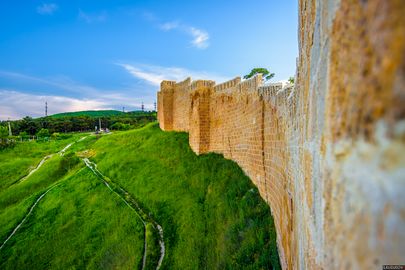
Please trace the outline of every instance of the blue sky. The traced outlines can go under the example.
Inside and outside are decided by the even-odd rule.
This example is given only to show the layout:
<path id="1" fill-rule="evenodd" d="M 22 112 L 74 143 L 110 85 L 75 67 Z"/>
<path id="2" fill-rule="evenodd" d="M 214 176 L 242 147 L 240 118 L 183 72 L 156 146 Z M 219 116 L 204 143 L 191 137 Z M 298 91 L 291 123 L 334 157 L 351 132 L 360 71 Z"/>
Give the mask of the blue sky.
<path id="1" fill-rule="evenodd" d="M 298 54 L 297 29 L 297 1 L 252 0 L 214 1 L 144 1 L 110 0 L 84 1 L 74 0 L 56 1 L 2 0 L 0 7 L 0 120 L 21 118 L 26 115 L 37 117 L 44 114 L 44 104 L 47 100 L 50 113 L 91 109 L 121 109 L 138 110 L 142 101 L 151 110 L 155 101 L 159 82 L 163 79 L 181 80 L 190 75 L 194 79 L 212 79 L 218 82 L 247 74 L 253 67 L 266 67 L 276 74 L 274 81 L 284 80 L 294 75 L 296 58 Z"/>

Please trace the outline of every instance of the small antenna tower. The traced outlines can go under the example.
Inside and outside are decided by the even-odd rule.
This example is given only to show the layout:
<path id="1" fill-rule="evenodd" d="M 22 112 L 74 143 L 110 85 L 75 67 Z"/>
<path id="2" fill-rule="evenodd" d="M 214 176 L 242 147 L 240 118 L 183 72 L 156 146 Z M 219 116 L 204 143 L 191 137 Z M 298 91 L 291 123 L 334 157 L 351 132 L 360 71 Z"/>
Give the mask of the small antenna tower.
<path id="1" fill-rule="evenodd" d="M 125 107 L 122 107 L 122 112 L 125 113 Z"/>
<path id="2" fill-rule="evenodd" d="M 154 105 L 154 110 L 156 113 L 157 109 L 157 105 L 155 100 Z"/>
<path id="3" fill-rule="evenodd" d="M 144 109 L 144 104 L 142 100 L 141 109 L 143 112 L 145 108 Z"/>
<path id="4" fill-rule="evenodd" d="M 48 109 L 47 100 L 45 103 L 45 117 L 49 116 L 48 115 Z"/>

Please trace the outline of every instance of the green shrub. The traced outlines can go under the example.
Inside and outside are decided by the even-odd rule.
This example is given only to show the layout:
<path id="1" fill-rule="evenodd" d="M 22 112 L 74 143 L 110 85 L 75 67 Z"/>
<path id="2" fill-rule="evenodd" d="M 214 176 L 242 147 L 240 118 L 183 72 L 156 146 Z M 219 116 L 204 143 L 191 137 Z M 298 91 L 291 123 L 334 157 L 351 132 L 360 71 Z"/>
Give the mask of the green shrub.
<path id="1" fill-rule="evenodd" d="M 0 126 L 0 139 L 3 139 L 8 137 L 9 133 L 8 128 L 4 126 Z"/>
<path id="2" fill-rule="evenodd" d="M 73 168 L 74 166 L 80 162 L 80 159 L 72 152 L 70 152 L 62 156 L 60 164 L 60 171 L 63 172 L 67 172 Z"/>
<path id="3" fill-rule="evenodd" d="M 37 135 L 37 137 L 41 138 L 50 137 L 49 130 L 47 129 L 43 128 L 39 131 L 38 131 L 36 135 Z"/>
<path id="4" fill-rule="evenodd" d="M 130 124 L 120 123 L 122 122 L 118 122 L 114 124 L 111 127 L 112 130 L 129 130 L 133 128 Z"/>

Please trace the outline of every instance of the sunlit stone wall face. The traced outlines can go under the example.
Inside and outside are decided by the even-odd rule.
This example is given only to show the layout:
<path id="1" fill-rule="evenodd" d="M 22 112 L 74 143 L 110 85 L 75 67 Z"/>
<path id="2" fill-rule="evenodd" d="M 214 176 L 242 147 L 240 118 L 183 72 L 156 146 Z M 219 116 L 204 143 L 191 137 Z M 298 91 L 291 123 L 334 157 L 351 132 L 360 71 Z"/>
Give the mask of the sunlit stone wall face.
<path id="1" fill-rule="evenodd" d="M 404 264 L 405 244 L 405 25 L 405 2 L 401 0 L 362 1 L 300 0 L 299 5 L 299 54 L 295 86 L 277 84 L 263 85 L 260 75 L 244 82 L 239 77 L 218 85 L 211 81 L 192 81 L 188 79 L 179 83 L 164 81 L 158 94 L 158 118 L 162 130 L 188 131 L 190 135 L 190 146 L 198 154 L 210 152 L 222 153 L 225 157 L 236 161 L 257 186 L 261 195 L 270 206 L 274 217 L 281 263 L 284 269 L 380 269 L 382 264 Z"/>

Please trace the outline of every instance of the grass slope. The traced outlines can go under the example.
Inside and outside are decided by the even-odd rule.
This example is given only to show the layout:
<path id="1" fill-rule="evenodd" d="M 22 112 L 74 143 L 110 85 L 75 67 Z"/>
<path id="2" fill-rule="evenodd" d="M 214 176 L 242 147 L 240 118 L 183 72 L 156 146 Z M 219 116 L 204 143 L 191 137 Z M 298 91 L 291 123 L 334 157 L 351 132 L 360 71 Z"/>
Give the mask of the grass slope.
<path id="1" fill-rule="evenodd" d="M 0 241 L 4 240 L 27 213 L 29 208 L 40 195 L 56 183 L 60 183 L 44 197 L 21 228 L 0 252 L 0 269 L 83 269 L 140 269 L 142 261 L 144 232 L 141 224 L 134 213 L 113 193 L 76 157 L 72 153 L 90 149 L 96 154 L 91 160 L 97 163 L 99 170 L 115 183 L 123 188 L 163 227 L 166 249 L 166 255 L 161 269 L 280 269 L 276 246 L 276 236 L 270 210 L 260 197 L 257 190 L 236 164 L 216 154 L 196 156 L 188 146 L 188 137 L 187 133 L 163 132 L 154 124 L 141 129 L 118 133 L 98 138 L 92 136 L 72 146 L 63 157 L 55 155 L 25 181 L 3 188 L 0 192 Z M 33 156 L 40 156 L 38 152 L 44 153 L 42 148 L 32 148 Z M 17 172 L 26 166 L 16 166 Z"/>
<path id="2" fill-rule="evenodd" d="M 130 208 L 118 197 L 107 189 L 92 172 L 85 168 L 83 163 L 76 157 L 71 155 L 72 151 L 79 151 L 86 148 L 95 141 L 95 137 L 91 137 L 74 145 L 74 150 L 69 150 L 63 157 L 56 155 L 49 160 L 27 180 L 11 186 L 0 192 L 0 239 L 2 243 L 24 217 L 34 202 L 44 191 L 57 184 L 40 202 L 15 235 L 0 252 L 0 269 L 42 269 L 46 268 L 57 269 L 79 268 L 98 269 L 138 269 L 141 262 L 144 234 L 142 224 Z"/>
<path id="3" fill-rule="evenodd" d="M 167 255 L 163 264 L 164 269 L 265 269 L 280 268 L 276 246 L 276 236 L 269 208 L 260 197 L 257 189 L 234 162 L 225 159 L 220 155 L 212 154 L 196 156 L 188 146 L 188 137 L 187 133 L 163 132 L 154 124 L 142 129 L 105 137 L 96 142 L 94 146 L 97 154 L 94 159 L 103 173 L 115 180 L 143 204 L 163 227 L 167 246 Z"/>
<path id="4" fill-rule="evenodd" d="M 143 228 L 137 216 L 116 196 L 112 193 L 87 169 L 82 169 L 76 174 L 69 177 L 59 186 L 49 192 L 25 224 L 21 227 L 21 231 L 11 240 L 5 253 L 1 253 L 0 262 L 0 269 L 67 269 L 71 268 L 80 269 L 138 269 L 140 264 L 143 250 Z"/>
<path id="5" fill-rule="evenodd" d="M 50 142 L 39 142 L 35 141 L 18 143 L 12 148 L 7 148 L 0 151 L 0 191 L 5 189 L 29 173 L 30 169 L 35 168 L 43 157 L 50 154 L 55 153 L 63 149 L 65 146 L 83 136 L 83 134 L 75 134 L 68 138 L 61 140 L 54 140 Z"/>

